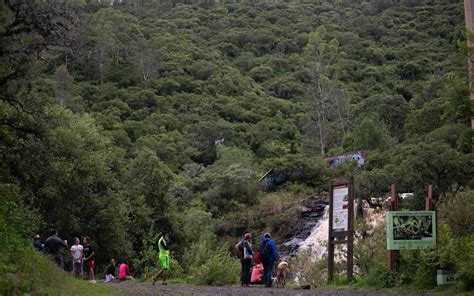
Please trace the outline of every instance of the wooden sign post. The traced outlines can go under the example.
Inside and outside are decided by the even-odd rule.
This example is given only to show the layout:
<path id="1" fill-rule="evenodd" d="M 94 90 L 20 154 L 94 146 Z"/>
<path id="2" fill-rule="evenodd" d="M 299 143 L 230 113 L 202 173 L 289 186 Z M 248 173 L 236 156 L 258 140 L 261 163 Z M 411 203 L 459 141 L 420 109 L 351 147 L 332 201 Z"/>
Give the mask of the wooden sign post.
<path id="1" fill-rule="evenodd" d="M 336 244 L 347 244 L 347 281 L 351 283 L 353 275 L 353 247 L 354 219 L 354 203 L 353 178 L 347 178 L 349 179 L 335 180 L 331 181 L 330 190 L 329 219 L 328 250 L 328 281 L 332 281 L 334 274 L 334 252 Z"/>
<path id="2" fill-rule="evenodd" d="M 399 265 L 400 249 L 402 248 L 408 250 L 422 248 L 436 248 L 436 235 L 437 231 L 436 214 L 434 211 L 434 202 L 432 196 L 432 185 L 428 185 L 428 193 L 425 202 L 425 211 L 402 211 L 398 212 L 398 199 L 395 184 L 392 184 L 391 189 L 391 196 L 388 205 L 388 211 L 386 215 L 387 227 L 387 248 L 388 268 L 392 271 L 398 271 Z M 394 223 L 395 216 L 400 221 L 411 219 L 423 220 L 425 225 L 433 225 L 427 228 L 428 232 L 426 230 L 422 239 L 420 234 L 415 237 L 404 238 L 400 235 L 400 231 L 406 232 L 398 222 L 397 226 L 398 229 L 402 228 L 402 230 L 397 230 L 397 237 L 395 236 Z"/>
<path id="3" fill-rule="evenodd" d="M 390 271 L 398 270 L 398 259 L 400 256 L 400 251 L 398 250 L 388 250 L 388 266 Z M 397 211 L 398 209 L 398 197 L 397 197 L 395 184 L 391 184 L 391 196 L 389 202 L 389 211 Z"/>

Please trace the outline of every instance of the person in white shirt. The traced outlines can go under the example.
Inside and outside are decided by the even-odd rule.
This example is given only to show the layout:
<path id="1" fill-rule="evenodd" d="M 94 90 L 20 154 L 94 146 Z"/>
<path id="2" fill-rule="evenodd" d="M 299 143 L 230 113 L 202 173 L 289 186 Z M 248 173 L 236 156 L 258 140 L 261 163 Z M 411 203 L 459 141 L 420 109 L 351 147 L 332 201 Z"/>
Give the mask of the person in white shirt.
<path id="1" fill-rule="evenodd" d="M 83 269 L 82 265 L 83 251 L 83 246 L 79 244 L 81 243 L 78 237 L 74 238 L 74 244 L 71 248 L 71 253 L 73 260 L 73 272 L 74 276 L 78 277 L 82 275 Z"/>

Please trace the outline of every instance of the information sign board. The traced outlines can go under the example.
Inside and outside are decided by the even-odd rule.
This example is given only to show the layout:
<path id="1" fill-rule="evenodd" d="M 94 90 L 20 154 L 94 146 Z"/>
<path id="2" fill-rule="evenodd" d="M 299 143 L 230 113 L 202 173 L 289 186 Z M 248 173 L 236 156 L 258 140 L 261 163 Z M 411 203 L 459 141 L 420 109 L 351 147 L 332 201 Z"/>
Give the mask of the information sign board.
<path id="1" fill-rule="evenodd" d="M 434 211 L 390 211 L 386 213 L 386 219 L 387 225 L 386 229 L 387 233 L 387 250 L 408 250 L 428 248 L 436 248 L 436 216 Z"/>
<path id="2" fill-rule="evenodd" d="M 333 213 L 332 227 L 333 231 L 337 232 L 342 231 L 348 231 L 348 200 L 349 190 L 347 186 L 337 187 L 333 189 L 333 205 L 332 209 Z"/>

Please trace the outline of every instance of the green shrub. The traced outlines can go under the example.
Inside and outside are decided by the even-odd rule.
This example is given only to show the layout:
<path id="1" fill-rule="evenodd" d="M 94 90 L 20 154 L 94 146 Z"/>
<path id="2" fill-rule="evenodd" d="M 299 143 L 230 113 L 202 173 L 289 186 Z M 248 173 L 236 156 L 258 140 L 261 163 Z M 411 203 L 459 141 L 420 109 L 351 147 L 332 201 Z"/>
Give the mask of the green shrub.
<path id="1" fill-rule="evenodd" d="M 189 274 L 195 268 L 202 266 L 208 259 L 211 255 L 210 250 L 216 250 L 216 238 L 214 234 L 210 233 L 203 233 L 198 241 L 191 244 L 185 251 L 183 255 L 182 260 L 183 267 L 185 272 Z"/>
<path id="2" fill-rule="evenodd" d="M 298 256 L 294 257 L 291 263 L 291 270 L 299 270 L 298 278 L 299 284 L 309 284 L 314 287 L 320 287 L 327 282 L 327 260 L 315 260 L 309 251 L 301 251 Z"/>
<path id="3" fill-rule="evenodd" d="M 29 237 L 34 227 L 33 219 L 35 216 L 31 214 L 21 202 L 19 191 L 15 185 L 1 184 L 0 187 L 0 295 L 21 295 L 25 294 L 38 295 L 95 295 L 114 294 L 116 290 L 96 286 L 92 286 L 87 282 L 75 279 L 59 268 L 46 255 L 33 249 L 31 241 Z"/>
<path id="4" fill-rule="evenodd" d="M 438 207 L 439 220 L 448 223 L 451 230 L 451 235 L 456 236 L 463 236 L 474 235 L 474 224 L 471 222 L 474 221 L 474 190 L 466 190 L 468 191 L 460 192 L 453 196 L 448 196 L 442 200 Z"/>
<path id="5" fill-rule="evenodd" d="M 454 239 L 454 270 L 457 278 L 461 283 L 463 290 L 474 290 L 474 236 L 467 236 Z"/>
<path id="6" fill-rule="evenodd" d="M 201 285 L 205 285 L 220 286 L 234 284 L 238 282 L 239 278 L 240 264 L 239 260 L 231 256 L 225 248 L 220 248 L 208 258 L 202 266 L 192 268 L 190 282 Z"/>
<path id="7" fill-rule="evenodd" d="M 170 260 L 170 267 L 169 274 L 170 278 L 176 279 L 180 279 L 184 278 L 184 270 L 182 266 L 180 264 L 174 257 L 171 257 Z"/>
<path id="8" fill-rule="evenodd" d="M 398 275 L 400 280 L 400 284 L 408 284 L 421 289 L 435 288 L 436 284 L 436 272 L 438 261 L 436 250 L 414 250 L 410 251 L 402 251 L 400 259 L 400 265 Z"/>
<path id="9" fill-rule="evenodd" d="M 354 265 L 358 267 L 360 276 L 367 276 L 377 271 L 377 268 L 381 265 L 386 264 L 386 258 L 387 254 L 386 249 L 386 238 L 385 223 L 381 223 L 373 227 L 358 219 L 356 226 L 356 238 L 354 246 Z"/>
<path id="10" fill-rule="evenodd" d="M 313 189 L 313 188 L 304 184 L 293 182 L 288 182 L 290 183 L 286 183 L 285 186 L 281 186 L 290 192 L 295 194 L 297 195 L 301 195 L 308 196 L 312 194 L 314 190 Z"/>
<path id="11" fill-rule="evenodd" d="M 454 196 L 449 196 L 442 200 L 438 208 L 439 218 L 440 221 L 438 229 L 438 254 L 441 268 L 451 270 L 455 272 L 457 278 L 460 282 L 463 289 L 468 290 L 474 289 L 474 228 L 472 224 L 474 208 L 474 190 L 468 190 L 460 192 Z"/>
<path id="12" fill-rule="evenodd" d="M 391 288 L 399 285 L 400 281 L 400 279 L 398 273 L 388 270 L 388 268 L 387 267 L 383 265 L 379 265 L 376 270 L 372 273 L 370 273 L 367 279 L 368 284 L 375 287 L 382 288 Z"/>
<path id="13" fill-rule="evenodd" d="M 474 289 L 474 236 L 455 237 L 450 224 L 441 221 L 438 226 L 438 245 L 437 252 L 439 268 L 454 271 L 457 279 L 464 290 L 470 290 Z M 453 228 L 458 228 L 455 224 Z"/>
<path id="14" fill-rule="evenodd" d="M 32 223 L 21 201 L 18 187 L 8 184 L 1 184 L 0 187 L 0 295 L 21 294 L 29 292 L 33 289 L 33 279 L 26 276 L 29 270 L 23 269 L 32 265 L 24 265 L 30 256 L 35 255 L 26 238 L 31 234 L 32 228 Z"/>

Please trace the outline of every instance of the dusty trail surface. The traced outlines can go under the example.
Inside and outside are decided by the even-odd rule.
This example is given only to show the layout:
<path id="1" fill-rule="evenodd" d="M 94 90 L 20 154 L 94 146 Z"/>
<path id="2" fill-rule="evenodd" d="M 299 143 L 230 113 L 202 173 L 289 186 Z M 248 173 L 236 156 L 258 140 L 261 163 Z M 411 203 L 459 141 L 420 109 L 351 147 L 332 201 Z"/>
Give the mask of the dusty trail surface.
<path id="1" fill-rule="evenodd" d="M 289 289 L 265 288 L 261 286 L 255 286 L 247 288 L 236 286 L 213 287 L 207 286 L 200 286 L 176 284 L 165 286 L 157 284 L 155 287 L 149 283 L 131 282 L 111 283 L 106 285 L 115 287 L 119 289 L 121 295 L 131 296 L 140 295 L 187 295 L 238 296 L 250 295 L 254 296 L 279 295 L 294 295 L 292 296 L 305 295 L 332 296 L 347 296 L 351 295 L 360 296 L 392 296 L 397 295 L 416 296 L 427 295 L 429 294 L 417 293 L 403 294 L 397 293 L 395 294 L 383 292 L 363 291 L 352 291 L 330 290 L 322 289 L 314 290 Z"/>

